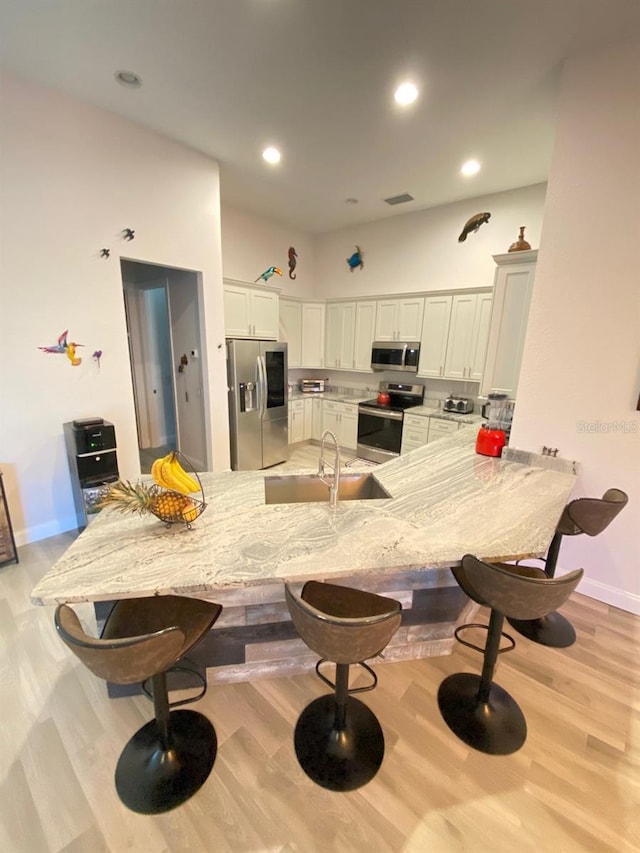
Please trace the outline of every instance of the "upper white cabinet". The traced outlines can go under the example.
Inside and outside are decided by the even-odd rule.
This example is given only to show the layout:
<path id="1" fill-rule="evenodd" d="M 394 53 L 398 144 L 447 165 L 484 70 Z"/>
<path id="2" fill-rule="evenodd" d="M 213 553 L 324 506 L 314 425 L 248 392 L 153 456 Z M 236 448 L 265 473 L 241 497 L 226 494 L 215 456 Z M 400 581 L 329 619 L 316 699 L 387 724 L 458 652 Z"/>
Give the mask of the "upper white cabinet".
<path id="1" fill-rule="evenodd" d="M 481 381 L 486 349 L 492 299 L 492 294 L 488 294 L 457 294 L 452 297 L 451 315 L 444 371 L 444 378 Z"/>
<path id="2" fill-rule="evenodd" d="M 288 368 L 300 368 L 302 364 L 302 306 L 300 302 L 284 299 L 280 299 L 279 304 L 279 340 L 288 343 Z"/>
<path id="3" fill-rule="evenodd" d="M 350 302 L 328 302 L 326 312 L 326 333 L 325 366 L 347 370 L 370 371 L 371 347 L 374 339 L 376 310 L 376 302 L 372 300 Z"/>
<path id="4" fill-rule="evenodd" d="M 278 291 L 257 285 L 231 283 L 224 281 L 224 292 L 225 332 L 226 337 L 235 338 L 278 339 L 279 319 Z"/>
<path id="5" fill-rule="evenodd" d="M 452 299 L 451 295 L 425 297 L 424 317 L 422 330 L 418 376 L 439 378 L 443 377 L 447 349 L 448 333 L 451 314 Z"/>
<path id="6" fill-rule="evenodd" d="M 444 294 L 426 297 L 421 340 L 421 346 L 418 376 L 425 377 L 480 381 L 484 365 L 492 300 L 492 292 Z"/>
<path id="7" fill-rule="evenodd" d="M 375 333 L 376 301 L 357 301 L 355 311 L 354 358 L 353 366 L 355 370 L 371 372 L 371 351 Z"/>
<path id="8" fill-rule="evenodd" d="M 493 302 L 490 319 L 489 340 L 481 390 L 481 395 L 485 396 L 492 391 L 504 392 L 513 400 L 516 396 L 537 258 L 537 249 L 492 256 L 497 266 L 495 277 Z"/>
<path id="9" fill-rule="evenodd" d="M 333 303 L 329 302 L 326 307 L 326 333 L 325 366 L 334 368 L 353 369 L 354 363 L 355 306 L 354 302 L 339 302 Z"/>
<path id="10" fill-rule="evenodd" d="M 288 368 L 311 367 L 324 367 L 324 346 L 325 306 L 324 302 L 306 302 L 293 299 L 280 299 L 279 340 L 288 342 Z"/>
<path id="11" fill-rule="evenodd" d="M 302 334 L 301 367 L 324 367 L 325 314 L 325 302 L 311 303 L 304 302 L 302 306 Z"/>
<path id="12" fill-rule="evenodd" d="M 408 297 L 395 300 L 378 300 L 377 307 L 375 337 L 375 341 L 419 341 L 421 337 L 424 307 L 424 296 L 418 297 Z"/>

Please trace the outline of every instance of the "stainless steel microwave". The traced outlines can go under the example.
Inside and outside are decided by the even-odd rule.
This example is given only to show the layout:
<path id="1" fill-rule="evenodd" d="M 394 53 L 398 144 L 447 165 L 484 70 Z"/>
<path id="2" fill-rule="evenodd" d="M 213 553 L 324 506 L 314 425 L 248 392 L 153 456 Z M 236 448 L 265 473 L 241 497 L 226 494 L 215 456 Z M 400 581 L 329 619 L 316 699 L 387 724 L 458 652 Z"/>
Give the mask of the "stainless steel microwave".
<path id="1" fill-rule="evenodd" d="M 412 342 L 385 341 L 372 343 L 371 368 L 374 371 L 390 370 L 417 373 L 419 360 L 420 342 Z"/>

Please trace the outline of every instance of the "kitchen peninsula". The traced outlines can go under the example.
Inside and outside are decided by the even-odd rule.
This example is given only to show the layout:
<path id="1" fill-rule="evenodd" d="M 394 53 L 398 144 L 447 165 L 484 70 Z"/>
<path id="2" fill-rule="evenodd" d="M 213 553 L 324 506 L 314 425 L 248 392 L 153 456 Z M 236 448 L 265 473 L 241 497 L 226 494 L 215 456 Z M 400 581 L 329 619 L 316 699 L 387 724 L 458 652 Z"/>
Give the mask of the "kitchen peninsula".
<path id="1" fill-rule="evenodd" d="M 311 579 L 336 581 L 391 595 L 403 602 L 404 624 L 384 654 L 387 660 L 449 653 L 454 625 L 461 621 L 470 605 L 449 571 L 468 551 L 486 560 L 511 560 L 544 554 L 575 482 L 575 475 L 475 454 L 475 428 L 464 427 L 451 436 L 372 469 L 377 480 L 392 495 L 390 499 L 340 502 L 335 510 L 326 503 L 265 504 L 264 480 L 278 471 L 208 473 L 200 475 L 208 507 L 189 530 L 179 524 L 168 529 L 153 516 L 124 516 L 112 510 L 103 510 L 36 586 L 31 597 L 34 604 L 51 605 L 61 602 L 106 602 L 121 598 L 171 593 L 208 598 L 220 602 L 225 608 L 202 652 L 211 679 L 227 680 L 303 671 L 314 658 L 292 629 L 284 602 L 283 581 L 302 582 Z"/>

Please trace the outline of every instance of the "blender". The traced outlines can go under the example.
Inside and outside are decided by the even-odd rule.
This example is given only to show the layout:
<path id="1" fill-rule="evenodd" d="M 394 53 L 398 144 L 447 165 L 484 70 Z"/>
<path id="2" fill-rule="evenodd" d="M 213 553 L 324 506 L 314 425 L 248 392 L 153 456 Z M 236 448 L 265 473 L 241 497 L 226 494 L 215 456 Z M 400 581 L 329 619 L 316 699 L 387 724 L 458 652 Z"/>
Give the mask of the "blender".
<path id="1" fill-rule="evenodd" d="M 502 450 L 506 443 L 509 409 L 507 394 L 491 391 L 488 395 L 487 414 L 487 422 L 480 427 L 476 442 L 476 453 L 487 456 L 498 457 L 502 455 Z"/>

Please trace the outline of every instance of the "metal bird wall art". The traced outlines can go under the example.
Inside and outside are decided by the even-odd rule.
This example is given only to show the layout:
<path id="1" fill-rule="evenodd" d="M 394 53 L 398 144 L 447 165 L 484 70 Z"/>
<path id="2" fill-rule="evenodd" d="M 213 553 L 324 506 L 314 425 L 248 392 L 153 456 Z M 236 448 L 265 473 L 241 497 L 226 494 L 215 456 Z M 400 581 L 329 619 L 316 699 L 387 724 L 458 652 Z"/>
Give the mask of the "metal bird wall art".
<path id="1" fill-rule="evenodd" d="M 346 260 L 347 263 L 351 272 L 358 266 L 362 271 L 364 265 L 362 249 L 357 245 L 355 247 L 356 251 L 348 258 Z"/>
<path id="2" fill-rule="evenodd" d="M 296 267 L 298 255 L 294 247 L 290 246 L 288 250 L 288 254 L 289 278 L 295 280 L 297 276 L 293 273 Z"/>
<path id="3" fill-rule="evenodd" d="M 469 234 L 472 233 L 477 232 L 481 225 L 489 221 L 492 213 L 486 212 L 478 213 L 473 216 L 466 222 L 458 239 L 459 242 L 464 242 Z"/>
<path id="4" fill-rule="evenodd" d="M 266 282 L 275 274 L 282 276 L 282 272 L 277 266 L 271 266 L 268 268 L 255 279 L 255 282 L 257 282 L 261 279 Z"/>
<path id="5" fill-rule="evenodd" d="M 82 359 L 76 356 L 76 348 L 84 346 L 84 345 L 74 342 L 70 342 L 67 340 L 68 330 L 66 330 L 59 336 L 57 345 L 45 347 L 39 347 L 40 350 L 51 354 L 65 354 L 70 361 L 72 366 L 77 366 L 81 364 Z"/>

